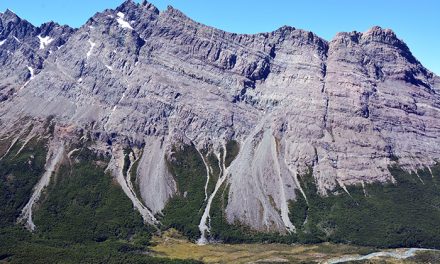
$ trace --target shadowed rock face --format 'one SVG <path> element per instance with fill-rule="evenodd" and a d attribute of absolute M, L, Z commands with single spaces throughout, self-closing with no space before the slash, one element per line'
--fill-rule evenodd
<path fill-rule="evenodd" d="M 312 168 L 320 194 L 326 195 L 338 186 L 394 181 L 388 169 L 396 157 L 405 169 L 410 170 L 433 165 L 440 157 L 440 95 L 440 79 L 421 65 L 406 46 L 391 30 L 375 27 L 366 32 L 338 33 L 330 43 L 309 32 L 285 26 L 273 32 L 249 35 L 227 33 L 195 22 L 171 7 L 162 12 L 146 1 L 140 4 L 128 0 L 120 7 L 97 14 L 78 30 L 48 22 L 37 28 L 8 11 L 0 15 L 0 60 L 0 108 L 1 134 L 7 134 L 18 120 L 28 117 L 39 119 L 54 116 L 59 126 L 69 126 L 90 132 L 92 139 L 117 145 L 128 144 L 160 150 L 164 157 L 156 158 L 150 151 L 146 152 L 139 169 L 154 161 L 157 167 L 138 170 L 142 195 L 148 208 L 158 213 L 175 190 L 164 160 L 169 154 L 173 145 L 192 142 L 197 148 L 218 153 L 228 140 L 239 141 L 242 150 L 226 171 L 230 188 L 227 216 L 229 222 L 239 221 L 256 229 L 284 231 L 292 229 L 286 221 L 287 201 L 295 199 L 295 190 L 300 188 L 297 177 Z M 157 199 L 150 193 L 162 189 Z"/>
<path fill-rule="evenodd" d="M 66 43 L 75 30 L 67 26 L 61 26 L 53 22 L 46 23 L 37 28 L 25 20 L 21 19 L 14 13 L 8 9 L 4 13 L 0 13 L 0 102 L 6 100 L 14 95 L 17 91 L 26 86 L 29 80 L 42 69 L 44 62 L 51 53 Z"/>

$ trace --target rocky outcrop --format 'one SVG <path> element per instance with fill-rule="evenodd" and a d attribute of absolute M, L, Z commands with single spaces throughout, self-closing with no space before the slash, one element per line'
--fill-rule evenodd
<path fill-rule="evenodd" d="M 35 27 L 27 21 L 20 18 L 14 13 L 8 9 L 4 13 L 0 13 L 0 102 L 13 97 L 16 93 L 27 85 L 32 78 L 42 70 L 44 62 L 51 53 L 59 49 L 69 38 L 73 34 L 75 30 L 67 26 L 61 26 L 53 22 L 45 23 L 39 27 Z"/>
<path fill-rule="evenodd" d="M 294 199 L 301 188 L 298 178 L 312 168 L 320 195 L 327 195 L 339 187 L 376 182 L 394 182 L 387 168 L 398 160 L 400 165 L 410 171 L 433 165 L 439 158 L 440 113 L 439 78 L 427 70 L 414 57 L 407 46 L 390 30 L 375 27 L 366 32 L 339 33 L 330 43 L 310 32 L 285 26 L 273 32 L 250 35 L 229 33 L 197 23 L 172 7 L 162 12 L 146 1 L 139 4 L 128 0 L 115 10 L 107 10 L 94 16 L 83 26 L 76 30 L 50 23 L 37 28 L 7 11 L 1 15 L 0 41 L 7 40 L 0 47 L 0 90 L 3 97 L 0 109 L 0 122 L 11 125 L 24 118 L 43 119 L 52 115 L 57 123 L 87 131 L 92 139 L 107 144 L 120 152 L 124 144 L 143 149 L 136 174 L 145 208 L 131 191 L 132 200 L 147 212 L 160 213 L 169 198 L 176 194 L 175 182 L 165 166 L 173 146 L 183 142 L 194 143 L 198 149 L 218 154 L 229 140 L 239 141 L 240 151 L 237 157 L 225 171 L 224 180 L 231 187 L 226 214 L 229 222 L 238 221 L 259 230 L 292 232 L 296 229 L 289 220 L 287 202 Z M 7 125 L 0 130 L 7 134 Z M 121 160 L 120 155 L 113 160 Z"/>

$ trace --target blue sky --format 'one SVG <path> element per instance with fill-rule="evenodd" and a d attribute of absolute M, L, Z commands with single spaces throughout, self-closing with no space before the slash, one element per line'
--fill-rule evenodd
<path fill-rule="evenodd" d="M 436 0 L 366 0 L 360 1 L 346 0 L 218 0 L 150 0 L 155 5 L 162 11 L 169 5 L 181 10 L 190 17 L 199 22 L 231 32 L 242 33 L 252 33 L 273 31 L 283 25 L 287 25 L 311 31 L 330 41 L 337 32 L 358 30 L 362 32 L 375 25 L 393 29 L 399 37 L 406 42 L 416 57 L 429 69 L 440 75 L 440 1 Z M 0 12 L 8 8 L 22 17 L 37 25 L 50 20 L 77 27 L 82 24 L 95 13 L 104 9 L 117 7 L 124 0 L 0 0 Z"/>

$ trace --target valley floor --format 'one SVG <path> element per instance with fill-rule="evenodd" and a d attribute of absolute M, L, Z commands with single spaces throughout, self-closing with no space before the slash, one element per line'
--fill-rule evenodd
<path fill-rule="evenodd" d="M 218 244 L 198 245 L 191 242 L 186 239 L 174 230 L 166 231 L 162 237 L 157 236 L 153 237 L 151 250 L 155 256 L 177 259 L 189 259 L 201 261 L 205 263 L 329 263 L 428 263 L 438 263 L 440 260 L 440 251 L 399 249 L 383 250 L 372 248 L 341 244 L 336 244 L 328 243 L 304 245 L 298 244 L 289 245 L 285 244 Z"/>

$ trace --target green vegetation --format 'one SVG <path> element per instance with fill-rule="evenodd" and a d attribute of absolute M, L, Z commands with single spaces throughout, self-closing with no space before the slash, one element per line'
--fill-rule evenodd
<path fill-rule="evenodd" d="M 407 173 L 397 167 L 390 168 L 390 171 L 396 180 L 396 184 L 373 184 L 365 185 L 365 190 L 360 186 L 354 186 L 348 187 L 349 195 L 340 188 L 335 190 L 326 197 L 318 196 L 316 185 L 312 176 L 311 172 L 301 177 L 300 182 L 306 194 L 307 200 L 298 192 L 296 201 L 290 203 L 290 218 L 298 230 L 296 234 L 285 235 L 255 232 L 239 223 L 228 224 L 224 213 L 228 199 L 228 186 L 222 186 L 214 200 L 211 209 L 211 237 L 229 243 L 257 242 L 306 243 L 319 243 L 324 242 L 347 243 L 384 248 L 389 247 L 417 247 L 440 248 L 440 230 L 438 226 L 440 219 L 440 166 L 431 167 L 432 175 L 429 170 L 421 170 L 416 174 Z"/>
<path fill-rule="evenodd" d="M 165 259 L 150 256 L 148 248 L 154 229 L 144 224 L 138 212 L 134 210 L 130 201 L 124 194 L 122 190 L 112 179 L 110 175 L 104 172 L 108 162 L 108 158 L 100 156 L 85 148 L 75 152 L 71 159 L 64 162 L 41 199 L 39 204 L 34 213 L 34 220 L 37 226 L 37 231 L 33 234 L 14 223 L 22 207 L 28 200 L 33 186 L 44 171 L 45 151 L 43 142 L 35 140 L 30 142 L 19 155 L 15 156 L 17 145 L 1 163 L 1 175 L 9 176 L 11 180 L 7 181 L 2 178 L 2 216 L 2 225 L 0 229 L 0 260 L 12 263 L 196 263 L 189 260 L 185 261 Z M 10 193 L 15 195 L 4 195 L 4 188 L 11 188 Z"/>
<path fill-rule="evenodd" d="M 170 171 L 175 178 L 177 185 L 179 194 L 171 199 L 163 211 L 164 217 L 162 220 L 164 230 L 171 228 L 177 229 L 193 241 L 200 237 L 198 226 L 206 204 L 205 199 L 204 187 L 206 183 L 206 170 L 203 161 L 194 146 L 184 146 L 180 149 L 174 149 L 172 158 L 168 163 Z M 227 192 L 223 186 L 219 191 L 214 199 L 211 209 L 211 226 L 215 225 L 213 229 L 212 237 L 216 239 L 224 239 L 217 230 L 223 229 L 227 229 L 233 233 L 234 238 L 241 241 L 246 241 L 238 238 L 247 234 L 241 230 L 244 229 L 250 234 L 246 237 L 250 239 L 255 233 L 244 227 L 237 228 L 236 226 L 227 224 L 223 214 L 227 201 Z M 222 163 L 213 152 L 207 153 L 203 152 L 205 156 L 205 160 L 212 169 L 207 189 L 208 196 L 213 192 L 220 175 L 220 169 L 223 165 Z M 228 167 L 238 154 L 239 146 L 236 141 L 229 141 L 226 145 L 227 154 L 225 158 L 225 165 Z M 222 157 L 224 153 L 222 149 L 220 155 Z M 229 240 L 234 242 L 234 239 Z"/>
<path fill-rule="evenodd" d="M 228 167 L 236 157 L 238 155 L 240 148 L 238 141 L 232 140 L 230 141 L 228 141 L 226 145 L 226 152 L 227 154 L 225 158 L 225 166 Z"/>
<path fill-rule="evenodd" d="M 45 164 L 47 151 L 46 146 L 46 140 L 34 138 L 18 153 L 24 142 L 19 141 L 15 144 L 10 151 L 0 162 L 0 227 L 4 227 L 10 225 L 15 222 L 25 204 L 27 203 L 34 187 L 43 173 Z M 8 149 L 12 140 L 3 142 L 8 143 L 7 146 L 2 146 L 3 149 Z"/>
<path fill-rule="evenodd" d="M 226 219 L 225 209 L 226 209 L 228 201 L 229 185 L 228 186 L 225 182 L 219 189 L 211 204 L 210 217 L 210 221 L 211 229 L 210 235 L 211 239 L 224 241 L 226 243 L 235 243 L 245 241 L 248 233 L 243 230 L 238 226 L 229 224 Z"/>
<path fill-rule="evenodd" d="M 308 216 L 305 226 L 300 225 L 299 242 L 310 242 L 327 241 L 340 242 L 379 247 L 417 247 L 440 248 L 440 230 L 438 226 L 440 219 L 440 167 L 436 166 L 432 169 L 433 175 L 427 170 L 419 170 L 418 175 L 407 173 L 397 167 L 389 168 L 396 180 L 397 184 L 373 184 L 365 186 L 365 193 L 361 186 L 348 187 L 349 195 L 340 190 L 338 195 L 331 194 L 327 197 L 321 197 L 316 194 L 316 186 L 310 173 L 301 178 L 301 183 L 308 199 L 309 204 L 307 212 Z M 298 215 L 298 217 L 292 217 L 292 221 L 298 222 L 297 218 L 304 215 L 304 203 L 299 200 L 299 204 L 293 203 L 290 209 L 292 216 Z"/>
<path fill-rule="evenodd" d="M 100 243 L 87 241 L 80 243 L 71 244 L 61 240 L 45 239 L 41 238 L 38 233 L 33 235 L 29 232 L 19 227 L 0 228 L 0 262 L 4 261 L 8 263 L 33 263 L 37 264 L 56 263 L 137 263 L 154 264 L 159 263 L 163 264 L 186 263 L 197 263 L 199 262 L 188 260 L 174 260 L 154 257 L 150 256 L 143 246 L 136 245 L 135 243 L 119 240 L 108 240 Z"/>
<path fill-rule="evenodd" d="M 187 145 L 180 148 L 175 148 L 170 161 L 168 161 L 168 166 L 177 184 L 178 194 L 170 199 L 163 211 L 164 216 L 161 220 L 164 229 L 174 228 L 180 231 L 186 236 L 193 240 L 197 239 L 200 235 L 198 227 L 204 209 L 205 199 L 204 187 L 206 182 L 206 170 L 203 161 L 194 145 Z"/>
<path fill-rule="evenodd" d="M 110 239 L 127 239 L 136 234 L 149 234 L 149 230 L 144 225 L 142 219 L 137 211 L 133 210 L 133 206 L 117 184 L 112 182 L 111 175 L 104 173 L 108 160 L 103 157 L 99 157 L 88 149 L 81 149 L 71 157 L 75 162 L 71 165 L 67 162 L 63 165 L 49 187 L 40 209 L 35 212 L 35 222 L 40 233 L 46 238 L 75 242 L 93 241 L 100 242 Z"/>
<path fill-rule="evenodd" d="M 129 148 L 125 148 L 124 151 L 124 158 L 123 175 L 126 177 L 131 164 L 130 155 L 132 152 L 133 151 Z M 131 178 L 131 175 L 130 176 Z"/>
<path fill-rule="evenodd" d="M 11 137 L 7 137 L 9 138 L 0 139 L 0 158 L 4 156 L 6 153 L 13 140 Z"/>
<path fill-rule="evenodd" d="M 32 189 L 44 172 L 47 150 L 47 139 L 32 138 L 23 148 L 23 141 L 18 141 L 0 162 L 0 260 L 15 263 L 98 263 L 178 263 L 172 260 L 156 258 L 150 255 L 151 237 L 157 230 L 144 224 L 141 217 L 119 186 L 105 170 L 110 157 L 100 155 L 78 145 L 79 151 L 74 152 L 70 159 L 64 161 L 34 209 L 34 220 L 38 230 L 33 234 L 14 223 L 32 193 Z M 421 170 L 414 174 L 407 173 L 397 167 L 389 168 L 396 180 L 395 184 L 373 184 L 348 187 L 349 195 L 340 188 L 335 190 L 326 197 L 319 196 L 311 171 L 299 179 L 308 201 L 297 191 L 297 200 L 290 203 L 290 218 L 298 230 L 296 234 L 281 235 L 277 233 L 263 233 L 254 231 L 238 222 L 231 225 L 226 220 L 225 211 L 228 201 L 229 186 L 224 182 L 213 201 L 210 214 L 211 238 L 233 244 L 246 242 L 315 243 L 327 242 L 348 243 L 373 247 L 417 247 L 440 248 L 440 177 L 440 164 L 428 170 Z M 167 166 L 177 182 L 178 194 L 170 200 L 160 217 L 163 230 L 175 228 L 193 241 L 200 236 L 198 225 L 206 205 L 204 189 L 206 181 L 206 171 L 201 157 L 193 145 L 176 148 Z M 220 173 L 219 162 L 213 152 L 204 154 L 212 170 L 208 187 L 208 194 L 213 192 Z M 239 144 L 232 140 L 226 145 L 227 151 L 225 165 L 230 165 L 238 152 Z M 0 150 L 5 154 L 11 143 L 12 139 L 1 139 Z M 126 175 L 131 164 L 128 156 L 131 150 L 126 150 L 124 169 Z M 136 176 L 137 162 L 134 162 L 130 177 L 134 183 Z M 419 254 L 418 259 L 432 259 L 432 254 Z"/>
<path fill-rule="evenodd" d="M 134 190 L 136 195 L 142 203 L 144 203 L 141 195 L 141 193 L 137 176 L 137 172 L 140 160 L 142 159 L 143 151 L 142 149 L 142 152 L 139 153 L 139 157 L 134 161 L 130 172 L 130 181 L 132 182 Z"/>
<path fill-rule="evenodd" d="M 300 191 L 296 189 L 296 199 L 298 199 L 294 202 L 290 202 L 289 207 L 289 217 L 291 221 L 296 228 L 303 228 L 303 226 L 307 218 L 308 210 L 308 206 L 307 202 Z"/>

